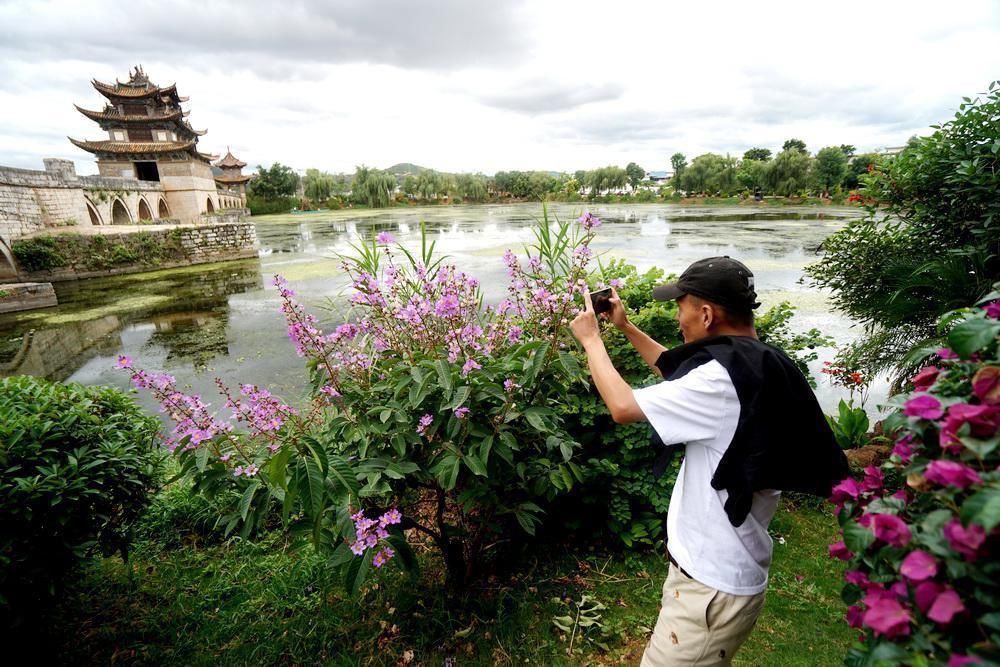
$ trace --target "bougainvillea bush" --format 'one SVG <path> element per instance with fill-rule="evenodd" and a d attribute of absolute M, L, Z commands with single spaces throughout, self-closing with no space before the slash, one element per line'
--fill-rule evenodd
<path fill-rule="evenodd" d="M 945 317 L 949 346 L 938 351 L 934 360 L 911 379 L 912 392 L 892 398 L 896 411 L 885 421 L 886 431 L 895 434 L 893 456 L 884 468 L 895 468 L 906 478 L 906 487 L 893 493 L 884 490 L 885 469 L 868 467 L 862 480 L 847 478 L 834 489 L 832 500 L 838 507 L 844 540 L 830 546 L 830 555 L 848 562 L 843 598 L 848 605 L 847 622 L 860 631 L 860 644 L 848 654 L 848 665 L 879 664 L 939 665 L 994 664 L 1000 659 L 1000 405 L 1000 364 L 997 339 L 1000 333 L 1000 292 L 994 291 L 976 309 L 967 309 Z"/>

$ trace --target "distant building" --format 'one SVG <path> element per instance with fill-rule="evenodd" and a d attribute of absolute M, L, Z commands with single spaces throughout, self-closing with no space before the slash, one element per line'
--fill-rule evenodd
<path fill-rule="evenodd" d="M 221 170 L 221 174 L 214 175 L 215 181 L 221 191 L 241 198 L 242 207 L 246 207 L 246 183 L 251 179 L 253 175 L 242 175 L 242 169 L 247 164 L 235 158 L 227 146 L 227 154 L 214 165 Z"/>
<path fill-rule="evenodd" d="M 662 184 L 669 180 L 674 174 L 670 171 L 651 171 L 646 173 L 646 178 L 654 183 Z"/>
<path fill-rule="evenodd" d="M 226 208 L 243 208 L 246 201 L 226 196 L 221 202 L 211 168 L 211 161 L 219 156 L 198 152 L 198 141 L 207 131 L 194 129 L 185 118 L 188 114 L 180 105 L 189 99 L 179 95 L 175 85 L 161 87 L 151 82 L 141 67 L 137 66 L 130 74 L 128 82 L 116 81 L 114 85 L 92 80 L 92 86 L 107 99 L 104 110 L 96 111 L 76 107 L 81 114 L 94 121 L 108 134 L 106 139 L 92 141 L 70 140 L 76 146 L 95 155 L 100 175 L 160 183 L 166 207 L 155 216 L 194 222 L 203 214 L 216 212 Z M 138 217 L 146 217 L 143 210 Z"/>
<path fill-rule="evenodd" d="M 904 146 L 890 147 L 885 147 L 878 151 L 878 155 L 889 156 L 893 156 L 897 155 L 903 151 L 906 147 L 905 144 Z"/>

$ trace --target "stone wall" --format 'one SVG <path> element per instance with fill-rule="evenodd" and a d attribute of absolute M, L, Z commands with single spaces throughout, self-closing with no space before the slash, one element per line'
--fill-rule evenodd
<path fill-rule="evenodd" d="M 46 171 L 42 171 L 0 167 L 0 244 L 9 244 L 12 239 L 49 227 L 90 224 L 90 218 L 81 191 L 81 183 L 75 172 L 72 161 L 46 159 Z"/>
<path fill-rule="evenodd" d="M 12 312 L 58 305 L 57 297 L 50 283 L 14 283 L 0 285 L 0 313 Z"/>
<path fill-rule="evenodd" d="M 21 272 L 19 281 L 41 281 L 54 282 L 139 272 L 236 259 L 254 258 L 258 256 L 258 244 L 253 223 L 236 223 L 188 226 L 120 234 L 83 235 L 64 232 L 56 235 L 56 247 L 65 264 L 48 270 Z"/>

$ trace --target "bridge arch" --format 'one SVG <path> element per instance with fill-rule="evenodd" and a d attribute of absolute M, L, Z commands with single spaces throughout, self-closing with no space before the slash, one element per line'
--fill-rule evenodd
<path fill-rule="evenodd" d="M 158 218 L 169 218 L 170 214 L 169 209 L 164 198 L 160 196 L 158 204 Z"/>
<path fill-rule="evenodd" d="M 112 202 L 111 208 L 112 216 L 112 224 L 117 225 L 128 225 L 133 223 L 132 216 L 124 202 L 119 198 L 115 198 Z"/>
<path fill-rule="evenodd" d="M 94 225 L 99 226 L 104 224 L 98 208 L 90 199 L 85 197 L 85 202 L 91 224 Z"/>
<path fill-rule="evenodd" d="M 138 201 L 137 212 L 139 221 L 147 220 L 152 220 L 153 216 L 152 212 L 147 202 L 144 197 L 140 197 Z"/>

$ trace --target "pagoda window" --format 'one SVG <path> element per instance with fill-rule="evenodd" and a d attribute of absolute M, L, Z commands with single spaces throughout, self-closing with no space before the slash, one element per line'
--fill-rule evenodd
<path fill-rule="evenodd" d="M 128 115 L 147 116 L 148 114 L 147 107 L 144 105 L 128 104 L 124 104 L 124 111 L 127 116 Z"/>
<path fill-rule="evenodd" d="M 141 162 L 134 162 L 135 176 L 138 180 L 159 182 L 160 178 L 156 162 L 150 161 L 145 161 Z"/>
<path fill-rule="evenodd" d="M 164 142 L 168 140 L 168 133 L 165 131 L 159 130 L 161 131 L 157 131 L 157 141 L 159 141 Z"/>
<path fill-rule="evenodd" d="M 153 142 L 153 137 L 152 130 L 149 128 L 131 128 L 129 131 L 129 137 L 132 142 Z"/>
<path fill-rule="evenodd" d="M 114 130 L 112 133 L 113 140 L 118 141 L 126 141 L 126 135 L 125 131 L 121 130 Z"/>

